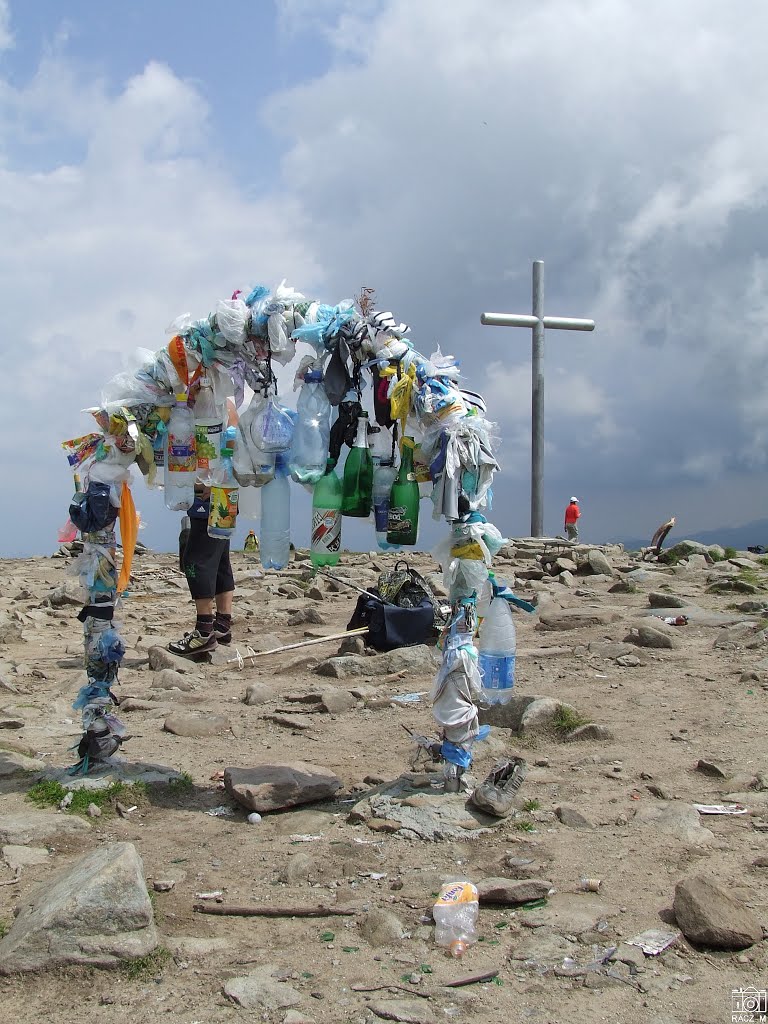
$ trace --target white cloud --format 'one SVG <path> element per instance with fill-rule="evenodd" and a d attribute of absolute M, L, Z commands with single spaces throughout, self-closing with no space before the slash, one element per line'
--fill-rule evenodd
<path fill-rule="evenodd" d="M 11 48 L 14 43 L 11 27 L 11 22 L 9 0 L 0 0 L 0 51 Z"/>

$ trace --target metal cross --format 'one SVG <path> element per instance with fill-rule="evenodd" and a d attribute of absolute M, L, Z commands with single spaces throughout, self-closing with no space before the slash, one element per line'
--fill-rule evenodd
<path fill-rule="evenodd" d="M 543 370 L 544 336 L 546 328 L 587 331 L 595 330 L 594 320 L 560 317 L 544 316 L 544 262 L 536 259 L 533 263 L 532 286 L 532 315 L 483 313 L 480 321 L 484 325 L 518 327 L 530 327 L 532 331 L 532 444 L 531 475 L 531 535 L 535 537 L 543 536 L 543 465 L 544 443 L 543 429 L 544 411 L 544 377 Z"/>

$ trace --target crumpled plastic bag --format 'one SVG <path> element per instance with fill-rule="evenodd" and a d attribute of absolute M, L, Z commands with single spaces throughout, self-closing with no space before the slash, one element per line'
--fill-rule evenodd
<path fill-rule="evenodd" d="M 231 344 L 237 347 L 241 346 L 246 342 L 248 331 L 248 325 L 251 313 L 244 300 L 238 298 L 219 300 L 216 306 L 215 315 L 219 333 Z"/>
<path fill-rule="evenodd" d="M 258 413 L 251 426 L 251 436 L 253 441 L 262 452 L 275 453 L 286 451 L 290 448 L 293 440 L 294 422 L 288 410 L 277 402 L 274 396 L 270 396 L 262 410 Z"/>

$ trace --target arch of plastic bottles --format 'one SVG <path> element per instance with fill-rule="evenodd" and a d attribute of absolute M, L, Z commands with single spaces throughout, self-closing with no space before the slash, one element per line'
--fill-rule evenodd
<path fill-rule="evenodd" d="M 113 691 L 125 650 L 114 615 L 129 581 L 138 523 L 129 484 L 131 466 L 135 464 L 150 486 L 155 483 L 156 459 L 177 394 L 186 392 L 203 372 L 212 382 L 218 402 L 231 397 L 243 420 L 248 403 L 277 389 L 272 363 L 288 365 L 301 344 L 307 349 L 296 377 L 299 382 L 308 367 L 321 370 L 330 405 L 338 408 L 337 424 L 346 417 L 345 437 L 361 409 L 363 390 L 370 381 L 374 419 L 381 427 L 416 439 L 416 478 L 432 484 L 433 519 L 445 518 L 451 532 L 433 553 L 443 568 L 453 613 L 442 640 L 443 660 L 432 690 L 434 716 L 442 732 L 441 757 L 462 769 L 471 762 L 470 746 L 480 733 L 476 704 L 482 689 L 474 638 L 476 598 L 488 586 L 490 561 L 504 540 L 483 514 L 490 506 L 492 478 L 497 468 L 492 431 L 481 396 L 462 389 L 458 363 L 438 351 L 427 358 L 412 345 L 407 325 L 396 322 L 390 313 L 375 311 L 371 290 L 364 289 L 356 304 L 349 299 L 332 306 L 308 300 L 283 282 L 273 290 L 261 286 L 219 301 L 211 314 L 196 321 L 186 313 L 169 326 L 170 342 L 155 353 L 141 352 L 141 365 L 132 373 L 119 373 L 104 386 L 99 407 L 90 409 L 99 431 L 63 443 L 77 486 L 70 509 L 71 531 L 80 530 L 84 549 L 72 565 L 87 597 L 78 618 L 83 622 L 87 679 L 73 705 L 82 711 L 83 731 L 73 772 L 87 772 L 117 751 L 126 731 L 115 712 L 119 702 Z M 120 523 L 123 563 L 117 567 L 115 525 Z"/>

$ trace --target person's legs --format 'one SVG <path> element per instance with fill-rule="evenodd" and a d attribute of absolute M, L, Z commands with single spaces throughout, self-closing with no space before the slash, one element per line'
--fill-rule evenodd
<path fill-rule="evenodd" d="M 178 641 L 168 644 L 168 650 L 172 653 L 186 657 L 194 657 L 214 649 L 217 645 L 214 627 L 215 589 L 222 542 L 210 537 L 207 532 L 207 523 L 205 519 L 192 518 L 189 538 L 183 553 L 183 566 L 191 596 L 195 602 L 196 618 L 194 629 Z"/>
<path fill-rule="evenodd" d="M 231 624 L 234 587 L 234 581 L 229 554 L 229 542 L 225 541 L 221 552 L 216 579 L 215 612 L 214 634 L 218 642 L 225 645 L 231 643 Z"/>

